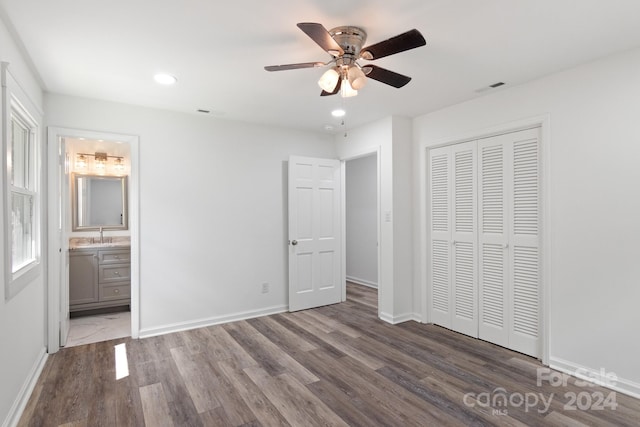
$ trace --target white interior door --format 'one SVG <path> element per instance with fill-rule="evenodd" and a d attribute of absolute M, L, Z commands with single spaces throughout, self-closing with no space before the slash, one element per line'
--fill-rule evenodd
<path fill-rule="evenodd" d="M 479 160 L 479 294 L 479 338 L 507 347 L 509 343 L 508 318 L 509 295 L 508 276 L 508 240 L 508 195 L 506 175 L 508 171 L 506 155 L 508 139 L 503 136 L 481 139 L 478 146 Z"/>
<path fill-rule="evenodd" d="M 477 310 L 477 224 L 476 201 L 477 174 L 476 169 L 476 141 L 452 146 L 452 210 L 452 277 L 452 320 L 451 329 L 477 338 L 478 325 Z"/>
<path fill-rule="evenodd" d="M 48 226 L 50 263 L 49 264 L 49 280 L 52 282 L 49 287 L 55 294 L 50 300 L 52 305 L 48 308 L 56 315 L 51 316 L 53 320 L 49 337 L 49 352 L 56 352 L 58 347 L 66 344 L 69 328 L 69 317 L 68 258 L 68 242 L 64 233 L 67 213 L 68 187 L 66 164 L 66 151 L 64 138 L 51 138 L 48 146 L 49 170 L 48 188 L 49 200 Z"/>
<path fill-rule="evenodd" d="M 68 174 L 66 168 L 67 160 L 66 147 L 63 139 L 60 144 L 59 171 L 59 204 L 60 202 L 59 217 L 60 215 L 58 234 L 60 242 L 60 287 L 61 291 L 60 302 L 60 346 L 65 346 L 69 332 L 70 324 L 69 291 L 69 242 L 67 237 L 64 232 L 68 213 L 68 202 L 70 199 Z"/>
<path fill-rule="evenodd" d="M 430 288 L 431 321 L 434 323 L 451 329 L 451 306 L 452 302 L 451 281 L 451 257 L 452 245 L 450 221 L 451 203 L 451 147 L 444 147 L 429 150 L 429 166 L 430 234 L 430 255 L 428 259 L 428 265 Z"/>
<path fill-rule="evenodd" d="M 510 195 L 509 212 L 512 221 L 509 239 L 512 249 L 509 253 L 510 259 L 510 278 L 511 286 L 509 347 L 515 350 L 536 357 L 541 356 L 539 335 L 540 317 L 540 264 L 539 241 L 540 219 L 539 211 L 540 203 L 539 180 L 539 136 L 540 128 L 535 128 L 510 134 L 512 183 L 509 188 Z"/>
<path fill-rule="evenodd" d="M 289 311 L 296 311 L 341 302 L 343 285 L 341 264 L 342 260 L 341 251 L 341 168 L 339 160 L 290 156 L 289 163 L 288 194 L 289 200 Z"/>
<path fill-rule="evenodd" d="M 539 339 L 540 301 L 539 266 L 539 128 L 504 134 L 479 141 L 479 170 L 480 174 L 479 197 L 479 237 L 480 241 L 479 280 L 480 309 L 479 337 L 486 340 L 535 357 L 540 356 Z"/>
<path fill-rule="evenodd" d="M 535 128 L 429 150 L 429 201 L 430 217 L 428 270 L 431 321 L 447 328 L 492 342 L 535 357 L 540 357 L 540 265 L 539 242 L 540 219 L 539 164 L 539 128 Z"/>
<path fill-rule="evenodd" d="M 431 295 L 431 316 L 434 323 L 477 338 L 478 323 L 477 316 L 477 229 L 476 196 L 477 178 L 476 163 L 476 141 L 430 150 L 429 164 L 430 176 L 430 207 L 431 211 L 430 234 L 430 252 L 429 263 Z"/>

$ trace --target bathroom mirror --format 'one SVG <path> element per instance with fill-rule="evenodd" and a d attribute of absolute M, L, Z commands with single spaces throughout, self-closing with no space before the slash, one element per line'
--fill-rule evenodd
<path fill-rule="evenodd" d="M 127 198 L 127 177 L 74 174 L 72 181 L 72 231 L 84 231 L 97 230 L 101 227 L 113 230 L 128 230 Z"/>

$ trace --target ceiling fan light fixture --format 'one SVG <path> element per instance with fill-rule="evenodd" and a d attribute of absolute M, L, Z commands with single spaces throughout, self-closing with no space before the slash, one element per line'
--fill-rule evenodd
<path fill-rule="evenodd" d="M 340 75 L 335 68 L 331 68 L 324 73 L 321 77 L 318 82 L 319 87 L 323 89 L 324 91 L 329 92 L 333 92 L 338 82 Z"/>
<path fill-rule="evenodd" d="M 398 89 L 410 82 L 410 77 L 379 67 L 371 65 L 362 66 L 357 63 L 358 59 L 369 60 L 375 60 L 426 45 L 426 41 L 420 32 L 416 29 L 410 30 L 396 36 L 368 46 L 364 46 L 367 36 L 366 32 L 361 28 L 352 26 L 342 26 L 327 30 L 322 24 L 310 22 L 303 22 L 296 25 L 326 52 L 332 56 L 332 60 L 328 62 L 310 62 L 268 66 L 264 67 L 266 71 L 278 71 L 309 68 L 323 67 L 330 64 L 334 65 L 321 76 L 318 85 L 323 89 L 319 96 L 323 97 L 340 93 L 343 98 L 357 95 L 357 91 L 365 86 L 367 77 Z"/>
<path fill-rule="evenodd" d="M 349 82 L 348 78 L 344 78 L 346 79 L 343 79 L 340 91 L 341 96 L 344 98 L 352 97 L 357 95 L 358 91 L 353 88 Z"/>
<path fill-rule="evenodd" d="M 351 66 L 347 73 L 348 80 L 350 85 L 352 89 L 356 90 L 356 91 L 361 89 L 365 86 L 366 82 L 366 76 L 364 72 L 357 66 Z"/>

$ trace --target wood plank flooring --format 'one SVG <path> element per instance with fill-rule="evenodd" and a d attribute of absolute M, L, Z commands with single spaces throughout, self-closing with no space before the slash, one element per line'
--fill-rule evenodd
<path fill-rule="evenodd" d="M 580 386 L 573 377 L 565 387 L 555 387 L 546 380 L 537 386 L 537 369 L 543 368 L 538 361 L 523 355 L 431 325 L 408 322 L 393 326 L 378 320 L 376 291 L 349 283 L 347 302 L 302 312 L 281 314 L 138 340 L 127 338 L 63 349 L 49 358 L 19 424 L 23 426 L 408 426 L 524 425 L 565 426 L 638 426 L 640 419 L 640 401 L 604 388 Z M 114 345 L 126 344 L 129 375 L 117 380 Z"/>

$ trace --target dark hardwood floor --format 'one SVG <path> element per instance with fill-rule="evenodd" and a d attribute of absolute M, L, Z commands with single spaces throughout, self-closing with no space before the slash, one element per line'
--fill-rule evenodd
<path fill-rule="evenodd" d="M 347 289 L 348 302 L 301 312 L 281 314 L 138 340 L 127 338 L 63 349 L 49 358 L 20 422 L 21 426 L 237 426 L 465 426 L 470 425 L 637 426 L 640 419 L 640 401 L 604 388 L 581 385 L 570 377 L 566 386 L 554 387 L 547 379 L 537 385 L 537 370 L 543 368 L 538 361 L 523 355 L 431 325 L 408 322 L 393 326 L 378 320 L 376 290 L 350 284 Z M 126 344 L 129 375 L 116 380 L 114 347 L 120 344 Z M 558 373 L 542 371 L 554 378 L 559 378 Z"/>

